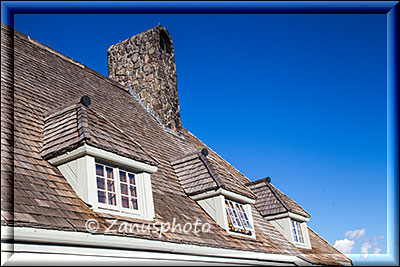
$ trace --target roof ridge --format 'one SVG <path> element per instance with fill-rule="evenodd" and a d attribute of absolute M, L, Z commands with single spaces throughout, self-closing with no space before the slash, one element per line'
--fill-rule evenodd
<path fill-rule="evenodd" d="M 176 158 L 172 160 L 171 165 L 179 165 L 191 160 L 199 159 L 207 170 L 207 171 L 216 184 L 218 188 L 224 188 L 225 186 L 221 179 L 220 178 L 217 172 L 212 165 L 208 159 L 203 155 L 201 151 L 197 151 L 195 152 L 189 153 L 182 156 Z"/>
<path fill-rule="evenodd" d="M 281 194 L 290 200 L 296 205 L 310 217 L 311 217 L 311 215 L 295 201 L 291 198 L 285 194 L 280 190 L 271 184 L 272 188 L 273 186 L 274 188 L 277 192 L 279 194 Z M 291 208 L 291 211 L 294 212 L 296 211 L 292 211 L 293 209 Z M 291 205 L 289 204 L 288 204 L 289 206 Z M 285 202 L 286 204 L 286 201 Z"/>
<path fill-rule="evenodd" d="M 266 186 L 268 187 L 278 200 L 289 213 L 292 209 L 289 206 L 280 195 L 276 190 L 274 186 L 272 186 L 269 182 L 267 183 L 266 181 Z"/>
<path fill-rule="evenodd" d="M 90 139 L 90 130 L 88 125 L 88 121 L 87 110 L 83 104 L 79 103 L 76 108 L 77 116 L 77 127 L 78 131 L 79 141 L 87 139 Z"/>
<path fill-rule="evenodd" d="M 202 141 L 196 136 L 188 130 L 182 126 L 182 128 L 188 132 L 191 135 L 202 143 L 205 148 L 206 146 L 206 148 L 214 153 L 224 161 L 233 169 L 242 175 L 250 182 L 250 179 L 236 168 L 220 155 L 212 149 Z"/>
<path fill-rule="evenodd" d="M 251 186 L 259 183 L 266 182 L 270 183 L 271 179 L 270 177 L 265 177 L 267 178 L 263 178 L 256 180 L 255 180 L 244 184 L 247 186 Z"/>
<path fill-rule="evenodd" d="M 14 31 L 14 35 L 27 41 L 33 45 L 54 55 L 65 61 L 73 64 L 80 67 L 84 70 L 97 76 L 114 85 L 120 89 L 124 91 L 128 92 L 128 88 L 124 87 L 123 85 L 104 75 L 96 71 L 82 63 L 56 50 L 47 45 L 46 45 L 39 41 L 19 31 L 14 28 L 7 25 L 5 25 Z"/>
<path fill-rule="evenodd" d="M 73 64 L 78 66 L 84 70 L 98 77 L 115 86 L 119 89 L 126 92 L 131 95 L 136 96 L 132 94 L 133 90 L 128 87 L 126 87 L 112 79 L 100 73 L 81 63 L 42 43 L 19 31 L 12 28 L 15 32 L 14 36 L 17 36 L 27 41 L 33 45 L 54 55 L 65 61 Z M 144 109 L 158 121 L 160 119 L 148 108 L 140 100 L 139 102 Z M 162 127 L 168 132 L 177 136 L 180 137 L 180 135 L 170 130 L 161 123 L 159 122 Z M 158 27 L 162 27 L 166 30 L 164 26 L 158 25 L 152 28 Z M 154 158 L 153 159 L 160 164 L 158 160 Z M 141 99 L 136 97 L 136 101 Z M 127 39 L 135 37 L 133 36 Z M 149 29 L 150 30 L 153 28 Z"/>
<path fill-rule="evenodd" d="M 225 186 L 221 179 L 220 178 L 218 174 L 215 170 L 212 165 L 209 161 L 202 153 L 198 153 L 200 159 L 203 163 L 207 169 L 210 175 L 213 179 L 219 188 L 225 188 Z"/>

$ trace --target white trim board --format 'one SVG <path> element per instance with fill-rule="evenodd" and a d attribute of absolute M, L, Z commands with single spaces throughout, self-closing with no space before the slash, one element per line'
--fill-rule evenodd
<path fill-rule="evenodd" d="M 158 168 L 154 166 L 125 157 L 116 154 L 108 151 L 84 144 L 84 145 L 72 151 L 66 153 L 57 157 L 50 159 L 49 162 L 57 166 L 75 159 L 83 156 L 88 155 L 95 157 L 96 159 L 100 159 L 114 164 L 118 164 L 119 166 L 126 167 L 145 172 L 151 173 L 155 173 Z"/>
<path fill-rule="evenodd" d="M 226 190 L 222 188 L 218 188 L 220 189 L 207 191 L 206 192 L 191 196 L 190 196 L 193 200 L 198 201 L 204 199 L 209 198 L 220 195 L 224 195 L 227 199 L 230 199 L 242 204 L 254 204 L 256 199 L 252 199 L 248 197 L 240 195 L 236 193 Z"/>
<path fill-rule="evenodd" d="M 171 264 L 179 263 L 178 259 L 184 259 L 185 264 L 191 263 L 198 264 L 219 263 L 223 264 L 264 265 L 310 265 L 310 263 L 292 255 L 283 255 L 215 248 L 192 245 L 174 243 L 155 240 L 149 240 L 130 237 L 114 236 L 76 232 L 49 230 L 24 227 L 14 227 L 2 226 L 2 232 L 5 233 L 2 237 L 2 251 L 15 253 L 11 256 L 11 266 L 14 256 L 16 264 L 24 262 L 33 253 L 65 255 L 69 255 L 84 263 L 95 263 L 92 261 L 86 262 L 86 259 L 78 259 L 77 256 L 100 257 L 105 260 L 108 260 L 102 257 L 110 257 L 114 260 L 118 259 L 123 262 L 128 258 L 131 264 L 133 259 L 139 260 L 156 260 L 159 264 L 165 261 L 172 260 Z M 14 242 L 14 247 L 11 252 L 3 242 Z M 44 261 L 47 259 L 58 260 L 53 257 L 46 257 L 42 256 L 37 260 Z"/>
<path fill-rule="evenodd" d="M 302 222 L 308 222 L 309 220 L 310 219 L 306 217 L 301 215 L 290 212 L 285 212 L 287 213 L 282 213 L 275 215 L 268 216 L 264 216 L 264 219 L 269 220 L 274 220 L 283 218 L 288 217 L 294 220 L 296 220 Z"/>

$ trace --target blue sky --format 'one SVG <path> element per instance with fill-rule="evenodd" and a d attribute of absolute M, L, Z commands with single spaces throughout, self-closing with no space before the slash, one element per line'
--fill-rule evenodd
<path fill-rule="evenodd" d="M 301 205 L 312 215 L 309 226 L 329 242 L 358 255 L 362 246 L 372 253 L 378 248 L 386 254 L 386 15 L 152 15 L 33 15 L 15 15 L 15 28 L 66 55 L 107 76 L 107 50 L 109 46 L 159 24 L 166 27 L 173 39 L 175 49 L 182 122 L 185 127 L 252 180 L 271 176 L 273 184 Z"/>

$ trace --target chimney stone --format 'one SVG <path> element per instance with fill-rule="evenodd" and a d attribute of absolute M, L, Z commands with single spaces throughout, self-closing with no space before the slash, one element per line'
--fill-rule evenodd
<path fill-rule="evenodd" d="M 177 79 L 174 50 L 172 40 L 167 30 L 163 26 L 159 25 L 155 27 L 109 47 L 107 52 L 109 77 L 123 85 L 142 101 L 146 108 L 150 110 L 160 123 L 167 128 L 178 134 L 182 134 L 182 127 L 181 123 L 179 101 L 177 87 Z"/>

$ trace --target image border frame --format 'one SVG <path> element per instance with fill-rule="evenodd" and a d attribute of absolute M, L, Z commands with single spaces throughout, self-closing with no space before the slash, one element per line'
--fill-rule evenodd
<path fill-rule="evenodd" d="M 150 2 L 138 1 L 118 1 L 114 2 L 104 1 L 59 1 L 31 1 L 2 1 L 1 6 L 1 21 L 11 27 L 14 27 L 14 15 L 19 14 L 123 14 L 131 13 L 140 14 L 256 14 L 385 14 L 387 21 L 387 254 L 369 255 L 368 259 L 363 259 L 362 254 L 351 254 L 354 263 L 372 265 L 399 265 L 399 170 L 398 166 L 399 158 L 399 104 L 399 53 L 398 49 L 399 45 L 398 31 L 399 17 L 399 1 L 262 1 L 258 2 L 252 1 L 247 2 L 239 1 L 235 2 L 215 1 L 200 2 L 192 1 L 156 1 Z"/>

